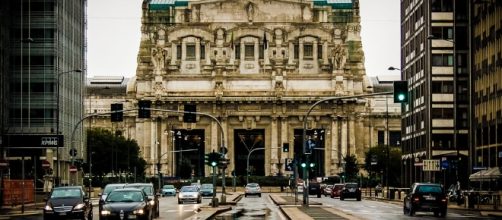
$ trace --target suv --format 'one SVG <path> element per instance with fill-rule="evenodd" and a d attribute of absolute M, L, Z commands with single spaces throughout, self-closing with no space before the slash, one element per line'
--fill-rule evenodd
<path fill-rule="evenodd" d="M 53 188 L 50 194 L 46 199 L 46 204 L 43 209 L 43 220 L 55 219 L 60 217 L 69 218 L 88 219 L 92 219 L 92 205 L 88 197 L 85 192 L 81 186 L 70 186 L 66 187 L 59 187 Z"/>
<path fill-rule="evenodd" d="M 308 186 L 309 190 L 309 195 L 317 195 L 317 198 L 321 198 L 321 188 L 320 183 L 314 182 L 310 182 Z"/>
<path fill-rule="evenodd" d="M 131 183 L 133 184 L 128 184 L 123 188 L 137 188 L 141 189 L 147 194 L 149 201 L 153 208 L 152 209 L 154 218 L 159 217 L 160 213 L 159 210 L 159 199 L 160 195 L 159 193 L 155 194 L 154 192 L 154 188 L 152 183 Z"/>
<path fill-rule="evenodd" d="M 358 183 L 345 183 L 341 191 L 340 192 L 340 200 L 344 200 L 346 198 L 355 198 L 358 200 L 356 201 L 361 201 L 361 191 L 358 185 Z"/>
<path fill-rule="evenodd" d="M 445 192 L 441 184 L 429 183 L 414 183 L 411 187 L 409 193 L 405 196 L 403 206 L 403 212 L 408 215 L 413 216 L 416 211 L 432 211 L 436 217 L 446 217 L 447 211 L 447 197 Z"/>

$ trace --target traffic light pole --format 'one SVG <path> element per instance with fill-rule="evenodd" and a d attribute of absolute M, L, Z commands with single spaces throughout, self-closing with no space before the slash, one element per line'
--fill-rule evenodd
<path fill-rule="evenodd" d="M 338 100 L 366 97 L 376 96 L 387 95 L 391 95 L 395 92 L 382 92 L 380 93 L 376 93 L 357 95 L 350 96 L 332 97 L 320 100 L 311 105 L 304 118 L 303 119 L 303 132 L 302 136 L 303 150 L 304 154 L 306 154 L 306 164 L 310 164 L 308 163 L 309 155 L 312 153 L 307 153 L 306 131 L 307 127 L 307 121 L 310 114 L 315 107 L 320 104 L 327 101 Z M 305 207 L 309 207 L 308 194 L 309 196 L 309 190 L 308 186 L 309 178 L 307 169 L 305 167 L 304 171 L 305 187 L 303 195 L 303 203 Z"/>

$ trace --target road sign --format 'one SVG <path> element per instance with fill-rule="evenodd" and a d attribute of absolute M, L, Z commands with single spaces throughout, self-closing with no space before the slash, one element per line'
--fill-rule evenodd
<path fill-rule="evenodd" d="M 73 148 L 72 149 L 71 148 L 69 152 L 70 156 L 74 157 L 77 156 L 77 149 Z"/>
<path fill-rule="evenodd" d="M 72 164 L 69 168 L 69 172 L 72 173 L 76 173 L 77 171 L 77 167 L 73 165 Z"/>
<path fill-rule="evenodd" d="M 440 164 L 440 160 L 423 160 L 423 171 L 440 171 L 441 169 Z"/>
<path fill-rule="evenodd" d="M 50 164 L 47 160 L 43 160 L 42 163 L 42 168 L 47 169 L 51 168 L 50 167 Z"/>
<path fill-rule="evenodd" d="M 442 160 L 441 163 L 441 168 L 444 169 L 448 169 L 449 165 L 449 161 L 447 160 Z"/>

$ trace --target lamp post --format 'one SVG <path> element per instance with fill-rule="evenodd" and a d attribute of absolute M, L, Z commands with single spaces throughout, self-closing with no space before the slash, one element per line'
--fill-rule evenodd
<path fill-rule="evenodd" d="M 57 82 L 56 89 L 56 135 L 59 135 L 60 113 L 60 88 L 59 90 L 61 76 L 65 74 L 72 73 L 80 73 L 84 72 L 80 69 L 75 69 L 73 70 L 65 71 L 57 73 L 57 77 L 56 84 Z M 59 149 L 59 145 L 56 149 L 56 157 L 57 161 L 56 172 L 56 186 L 60 186 L 60 166 Z"/>
<path fill-rule="evenodd" d="M 247 158 L 246 175 L 246 182 L 248 185 L 249 181 L 249 163 L 250 155 L 255 151 L 259 150 L 263 150 L 266 148 L 255 148 L 250 151 L 249 152 Z M 272 149 L 282 149 L 282 147 L 272 147 L 274 148 L 269 148 Z"/>

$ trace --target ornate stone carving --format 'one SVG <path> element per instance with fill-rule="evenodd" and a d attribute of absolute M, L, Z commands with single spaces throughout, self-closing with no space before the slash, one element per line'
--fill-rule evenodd
<path fill-rule="evenodd" d="M 253 21 L 255 11 L 254 13 L 254 7 L 252 2 L 249 2 L 246 7 L 246 10 L 248 21 L 251 22 Z"/>
<path fill-rule="evenodd" d="M 345 57 L 345 52 L 341 45 L 338 44 L 333 48 L 331 53 L 332 55 L 332 61 L 333 69 L 342 69 L 343 64 Z"/>

